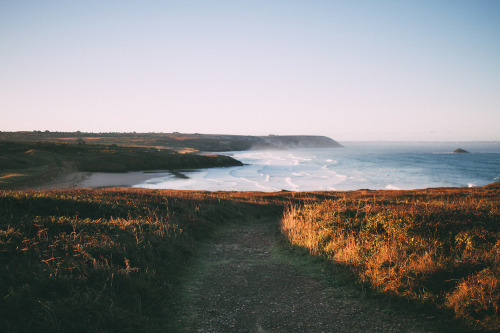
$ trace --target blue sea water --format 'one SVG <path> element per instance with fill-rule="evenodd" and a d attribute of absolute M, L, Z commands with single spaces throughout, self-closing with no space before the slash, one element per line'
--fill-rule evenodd
<path fill-rule="evenodd" d="M 167 172 L 152 173 L 150 179 L 133 187 L 160 189 L 176 189 L 216 191 L 223 190 L 248 191 L 278 191 L 282 190 L 297 191 L 345 190 L 368 189 L 410 189 L 440 187 L 482 186 L 500 180 L 500 142 L 406 143 L 344 142 L 344 148 L 295 149 L 271 151 L 272 150 L 256 150 L 225 153 L 243 162 L 245 166 L 182 171 L 188 179 L 178 178 Z M 470 154 L 459 154 L 451 153 L 457 148 L 466 149 Z"/>

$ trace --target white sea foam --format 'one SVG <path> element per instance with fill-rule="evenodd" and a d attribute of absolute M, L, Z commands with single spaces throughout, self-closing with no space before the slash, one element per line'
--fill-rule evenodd
<path fill-rule="evenodd" d="M 309 158 L 299 157 L 293 154 L 288 154 L 289 159 L 293 160 L 304 161 L 311 161 L 312 159 L 313 158 Z"/>
<path fill-rule="evenodd" d="M 270 191 L 276 191 L 279 189 L 267 186 L 266 186 L 257 181 L 251 180 L 246 178 L 242 178 L 240 179 L 249 183 L 251 187 L 250 186 L 249 190 Z"/>
<path fill-rule="evenodd" d="M 481 186 L 498 180 L 500 167 L 500 146 L 486 154 L 476 153 L 468 155 L 466 159 L 456 154 L 432 154 L 437 151 L 451 151 L 455 148 L 437 149 L 433 147 L 405 146 L 390 147 L 379 145 L 363 146 L 359 145 L 342 149 L 298 149 L 291 151 L 255 151 L 235 152 L 230 155 L 246 164 L 240 167 L 204 169 L 200 171 L 184 172 L 189 179 L 177 178 L 168 173 L 151 174 L 151 179 L 144 181 L 136 187 L 208 190 L 239 190 L 278 191 L 283 189 L 292 191 L 301 190 L 353 190 L 362 188 L 375 189 L 404 189 L 449 186 Z"/>
<path fill-rule="evenodd" d="M 287 177 L 286 176 L 285 181 L 293 190 L 297 190 L 300 186 L 296 184 L 293 182 L 291 177 Z"/>

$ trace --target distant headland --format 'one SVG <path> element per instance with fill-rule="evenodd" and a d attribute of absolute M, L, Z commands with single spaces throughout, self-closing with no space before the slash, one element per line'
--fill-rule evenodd
<path fill-rule="evenodd" d="M 99 133 L 71 132 L 27 131 L 20 132 L 0 132 L 0 141 L 45 141 L 67 143 L 115 144 L 120 146 L 153 147 L 160 149 L 170 149 L 178 151 L 199 151 L 212 152 L 237 151 L 255 149 L 277 149 L 300 148 L 338 148 L 343 147 L 337 141 L 325 136 L 297 135 L 280 135 L 258 136 L 206 134 L 166 133 Z"/>
<path fill-rule="evenodd" d="M 164 133 L 94 133 L 72 132 L 26 131 L 24 132 L 0 132 L 0 189 L 34 188 L 39 185 L 43 188 L 60 188 L 75 187 L 92 172 L 121 173 L 132 171 L 163 170 L 172 170 L 236 166 L 244 165 L 232 157 L 210 153 L 256 149 L 320 148 L 325 147 L 343 147 L 335 141 L 325 136 L 253 136 Z M 130 176 L 113 185 L 130 185 Z"/>

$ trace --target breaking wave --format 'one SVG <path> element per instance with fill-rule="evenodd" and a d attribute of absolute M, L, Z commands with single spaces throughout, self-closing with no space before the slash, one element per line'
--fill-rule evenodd
<path fill-rule="evenodd" d="M 463 155 L 457 154 L 435 154 L 436 151 L 453 151 L 452 147 L 448 148 L 429 146 L 422 147 L 413 145 L 395 147 L 384 145 L 376 146 L 372 144 L 367 146 L 359 144 L 342 148 L 300 149 L 276 151 L 254 151 L 232 152 L 231 156 L 243 162 L 245 166 L 184 171 L 186 178 L 175 177 L 165 172 L 157 174 L 152 173 L 149 179 L 133 187 L 164 189 L 254 191 L 314 191 L 370 189 L 406 189 L 451 186 L 481 186 L 498 180 L 500 176 L 500 148 L 481 153 Z"/>

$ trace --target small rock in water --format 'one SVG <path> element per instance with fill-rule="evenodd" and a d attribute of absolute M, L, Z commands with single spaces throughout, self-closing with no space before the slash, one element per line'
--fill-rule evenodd
<path fill-rule="evenodd" d="M 452 152 L 455 153 L 469 153 L 469 152 L 463 149 L 459 148 L 456 149 Z"/>

